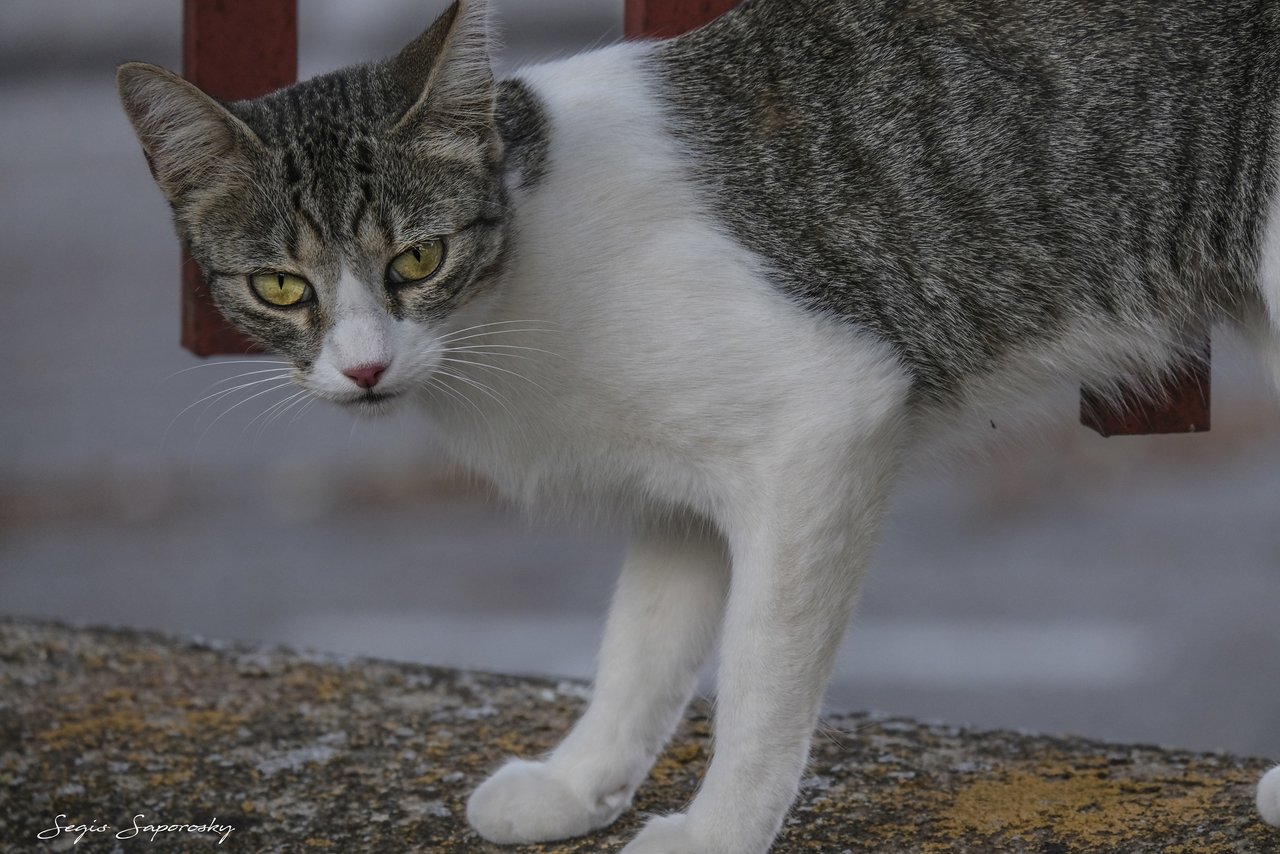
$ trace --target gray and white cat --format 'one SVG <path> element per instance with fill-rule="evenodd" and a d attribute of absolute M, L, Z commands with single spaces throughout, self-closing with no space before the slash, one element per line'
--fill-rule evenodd
<path fill-rule="evenodd" d="M 119 92 L 178 225 L 227 317 L 291 364 L 304 390 L 361 413 L 420 403 L 432 413 L 457 455 L 519 501 L 619 511 L 635 532 L 605 633 L 593 699 L 583 718 L 547 758 L 506 764 L 472 795 L 467 816 L 481 836 L 501 844 L 562 838 L 604 827 L 625 811 L 678 720 L 717 637 L 721 646 L 714 759 L 687 813 L 651 819 L 625 854 L 755 854 L 767 851 L 797 791 L 825 682 L 861 582 L 894 474 L 919 437 L 962 413 L 1025 395 L 1057 375 L 1100 383 L 1129 372 L 1159 373 L 1183 353 L 1188 335 L 1218 321 L 1243 327 L 1280 380 L 1280 207 L 1277 203 L 1280 0 L 751 0 L 713 25 L 669 42 L 622 44 L 493 79 L 485 0 L 461 0 L 394 59 L 325 75 L 253 101 L 221 104 L 163 69 L 132 62 L 119 69 Z M 1258 788 L 1261 815 L 1280 825 L 1280 773 Z"/>

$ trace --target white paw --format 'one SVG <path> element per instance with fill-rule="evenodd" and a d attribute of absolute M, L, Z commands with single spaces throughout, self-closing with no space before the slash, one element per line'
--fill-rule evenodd
<path fill-rule="evenodd" d="M 630 804 L 629 794 L 618 793 L 610 797 L 604 797 L 592 803 L 574 793 L 567 783 L 549 772 L 545 763 L 512 759 L 477 788 L 468 801 L 467 818 L 471 827 L 485 839 L 498 844 L 519 844 L 558 840 L 581 835 L 612 823 Z"/>
<path fill-rule="evenodd" d="M 688 830 L 686 816 L 682 814 L 655 817 L 648 821 L 639 834 L 622 850 L 619 854 L 715 854 L 694 840 Z"/>
<path fill-rule="evenodd" d="M 1280 765 L 1265 774 L 1260 780 L 1257 791 L 1257 808 L 1260 815 L 1265 822 L 1273 826 L 1280 827 Z"/>

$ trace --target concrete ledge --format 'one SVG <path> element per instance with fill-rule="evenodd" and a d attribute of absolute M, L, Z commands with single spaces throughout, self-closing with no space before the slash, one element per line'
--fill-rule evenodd
<path fill-rule="evenodd" d="M 507 754 L 532 755 L 550 748 L 582 707 L 586 690 L 579 684 L 458 672 L 370 660 L 353 660 L 202 640 L 10 620 L 0 622 L 0 850 L 176 851 L 180 850 L 500 852 L 467 830 L 463 807 L 470 790 Z M 1280 834 L 1260 823 L 1253 809 L 1254 785 L 1268 763 L 1226 756 L 921 724 L 908 720 L 852 714 L 829 720 L 815 743 L 811 773 L 775 850 L 779 852 L 1112 852 L 1116 854 L 1280 851 Z M 637 809 L 609 830 L 585 839 L 524 849 L 543 853 L 615 851 L 635 832 L 645 813 L 677 810 L 692 796 L 708 755 L 709 725 L 706 706 L 697 705 L 637 799 Z M 235 827 L 220 846 L 215 835 L 176 830 L 117 840 L 140 813 L 139 824 L 217 824 Z M 52 828 L 59 813 L 63 824 L 112 825 L 88 832 L 73 850 L 69 831 L 42 843 L 37 835 Z"/>

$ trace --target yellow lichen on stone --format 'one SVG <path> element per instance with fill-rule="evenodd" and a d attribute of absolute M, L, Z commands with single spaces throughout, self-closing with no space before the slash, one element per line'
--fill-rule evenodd
<path fill-rule="evenodd" d="M 982 838 L 1042 831 L 1065 843 L 1079 846 L 1113 844 L 1149 836 L 1153 830 L 1168 830 L 1175 826 L 1194 826 L 1208 815 L 1213 798 L 1221 792 L 1227 781 L 1190 776 L 1156 782 L 1111 778 L 1105 771 L 1068 765 L 1050 765 L 1026 770 L 1014 769 L 976 780 L 961 789 L 947 806 L 940 805 L 938 823 L 945 837 L 960 838 L 976 834 Z"/>
<path fill-rule="evenodd" d="M 224 731 L 237 729 L 245 723 L 247 719 L 241 715 L 225 712 L 217 709 L 189 710 L 185 715 L 185 720 L 180 727 L 186 734 L 192 734 L 220 730 Z"/>
<path fill-rule="evenodd" d="M 521 756 L 540 753 L 548 750 L 554 746 L 549 739 L 513 730 L 505 730 L 492 733 L 486 740 L 487 744 L 491 746 L 502 754 Z"/>
<path fill-rule="evenodd" d="M 131 740 L 139 737 L 163 734 L 162 730 L 135 711 L 120 710 L 105 712 L 99 709 L 89 709 L 79 715 L 57 723 L 53 726 L 37 734 L 37 738 L 54 748 L 75 747 L 85 749 L 99 744 L 110 739 L 128 735 Z"/>
<path fill-rule="evenodd" d="M 200 645 L 141 634 L 0 621 L 0 681 L 5 682 L 5 730 L 18 750 L 0 751 L 0 823 L 7 838 L 34 840 L 49 825 L 51 804 L 81 820 L 108 820 L 130 804 L 175 821 L 195 819 L 207 809 L 238 828 L 227 844 L 249 851 L 274 851 L 294 840 L 298 850 L 496 852 L 465 825 L 466 796 L 509 755 L 536 758 L 567 731 L 582 704 L 556 683 L 363 660 L 324 664 L 281 651 Z M 1280 835 L 1260 822 L 1252 805 L 1257 779 L 1271 764 L 1261 760 L 953 727 L 847 714 L 815 740 L 812 761 L 794 811 L 783 826 L 776 852 L 916 854 L 1280 854 Z M 582 838 L 526 848 L 543 854 L 594 854 L 621 849 L 648 817 L 685 808 L 711 756 L 709 707 L 696 703 L 631 810 L 612 827 Z M 293 773 L 266 773 L 274 756 L 307 765 Z M 50 658 L 51 640 L 64 642 L 78 657 Z M 304 761 L 331 753 L 333 762 Z"/>
<path fill-rule="evenodd" d="M 333 673 L 328 673 L 313 667 L 303 667 L 288 673 L 284 678 L 285 684 L 293 688 L 308 688 L 316 701 L 328 703 L 344 698 L 359 688 L 354 679 L 344 679 Z"/>
<path fill-rule="evenodd" d="M 154 773 L 147 776 L 147 784 L 152 787 L 159 788 L 170 788 L 188 783 L 194 778 L 194 771 L 184 769 L 163 773 Z"/>
<path fill-rule="evenodd" d="M 696 769 L 705 761 L 705 755 L 700 743 L 692 741 L 677 741 L 657 760 L 651 775 L 659 785 L 667 785 L 687 776 L 692 768 Z"/>

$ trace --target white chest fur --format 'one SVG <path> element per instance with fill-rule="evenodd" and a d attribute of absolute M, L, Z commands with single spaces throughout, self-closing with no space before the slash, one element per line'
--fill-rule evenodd
<path fill-rule="evenodd" d="M 734 486 L 771 465 L 780 443 L 799 441 L 805 429 L 829 418 L 850 422 L 877 415 L 878 400 L 895 404 L 906 391 L 906 378 L 886 347 L 850 328 L 803 312 L 773 289 L 761 260 L 722 232 L 700 204 L 649 88 L 646 44 L 627 44 L 528 70 L 521 75 L 542 99 L 550 116 L 551 146 L 547 174 L 533 189 L 515 194 L 515 249 L 493 297 L 469 306 L 459 324 L 503 323 L 503 344 L 534 348 L 503 364 L 521 378 L 475 369 L 470 377 L 489 386 L 507 405 L 481 393 L 468 396 L 485 411 L 482 419 L 464 407 L 453 408 L 448 428 L 459 451 L 514 495 L 533 501 L 548 494 L 656 500 L 711 511 L 729 501 Z"/>

